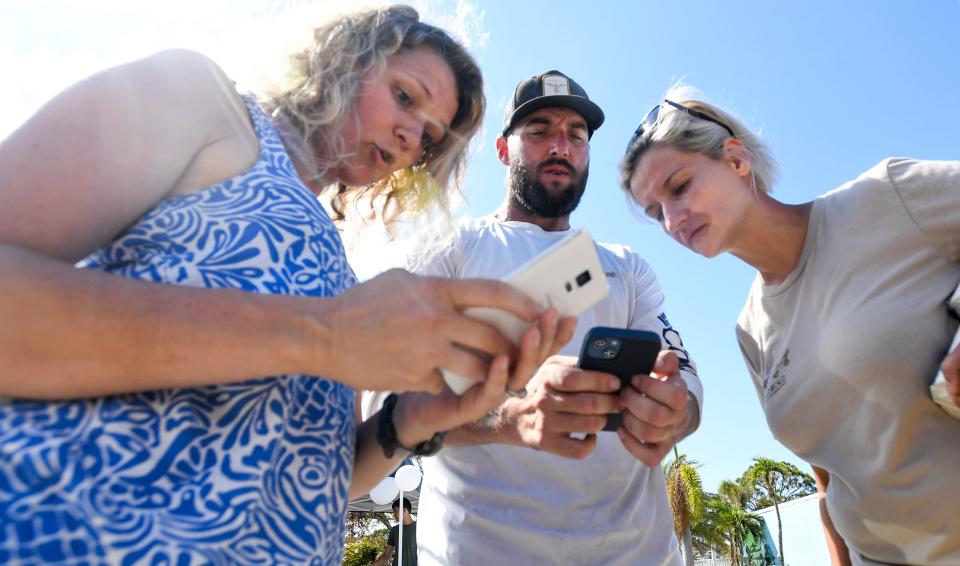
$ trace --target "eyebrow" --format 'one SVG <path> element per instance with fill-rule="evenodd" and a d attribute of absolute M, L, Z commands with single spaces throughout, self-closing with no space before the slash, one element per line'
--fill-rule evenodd
<path fill-rule="evenodd" d="M 683 169 L 682 165 L 672 172 L 668 176 L 661 184 L 661 188 L 665 188 L 672 184 L 673 178 Z M 649 209 L 655 204 L 651 203 L 643 208 L 644 213 L 652 217 L 653 215 L 649 213 Z"/>
<path fill-rule="evenodd" d="M 427 98 L 432 99 L 432 93 L 424 81 L 419 77 L 414 77 L 414 79 L 420 86 L 426 94 Z"/>
<path fill-rule="evenodd" d="M 679 167 L 670 174 L 664 181 L 661 185 L 662 188 L 665 188 L 672 184 L 671 182 L 675 175 L 677 175 L 683 167 L 682 165 L 681 167 Z"/>
<path fill-rule="evenodd" d="M 544 117 L 534 117 L 527 121 L 523 126 L 535 125 L 554 126 L 556 122 Z M 573 129 L 588 130 L 585 121 L 579 120 L 571 123 L 570 126 Z"/>
<path fill-rule="evenodd" d="M 524 126 L 537 125 L 549 126 L 553 125 L 553 122 L 546 118 L 540 117 L 533 117 L 524 124 Z"/>

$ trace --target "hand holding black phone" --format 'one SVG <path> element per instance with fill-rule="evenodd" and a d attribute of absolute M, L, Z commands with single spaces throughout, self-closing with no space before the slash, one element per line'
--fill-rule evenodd
<path fill-rule="evenodd" d="M 657 334 L 649 331 L 604 327 L 593 327 L 585 336 L 578 362 L 578 368 L 587 370 L 607 372 L 619 378 L 622 387 L 630 382 L 633 376 L 639 374 L 648 374 L 653 370 L 662 342 Z M 622 413 L 607 414 L 607 421 L 604 431 L 616 431 L 622 424 Z"/>

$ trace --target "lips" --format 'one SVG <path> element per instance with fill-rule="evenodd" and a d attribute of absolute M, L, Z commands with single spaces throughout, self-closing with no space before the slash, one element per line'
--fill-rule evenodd
<path fill-rule="evenodd" d="M 557 176 L 565 178 L 571 177 L 576 173 L 572 166 L 566 163 L 557 161 L 549 161 L 540 166 L 540 171 L 545 174 Z"/>
<path fill-rule="evenodd" d="M 376 144 L 371 144 L 372 146 L 373 158 L 377 166 L 383 166 L 390 165 L 394 159 L 393 155 Z"/>
<path fill-rule="evenodd" d="M 707 224 L 703 224 L 693 230 L 693 231 L 689 232 L 686 238 L 688 246 L 692 246 L 694 239 L 699 236 L 706 232 Z"/>

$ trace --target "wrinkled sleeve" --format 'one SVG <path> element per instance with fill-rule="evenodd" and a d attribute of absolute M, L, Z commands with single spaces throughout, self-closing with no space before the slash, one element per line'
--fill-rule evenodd
<path fill-rule="evenodd" d="M 680 373 L 686 384 L 689 391 L 696 398 L 701 416 L 703 409 L 703 388 L 694 362 L 684 344 L 680 333 L 670 322 L 665 311 L 665 298 L 660 285 L 652 269 L 644 260 L 631 251 L 635 285 L 635 305 L 630 324 L 631 328 L 654 331 L 660 335 L 662 347 L 676 353 L 680 363 Z"/>
<path fill-rule="evenodd" d="M 889 179 L 907 212 L 928 241 L 953 262 L 960 260 L 960 161 L 922 161 L 900 158 L 894 158 L 887 161 L 887 172 Z"/>
<path fill-rule="evenodd" d="M 760 352 L 759 347 L 755 339 L 744 327 L 742 322 L 738 321 L 736 332 L 737 339 L 743 358 L 759 399 L 762 405 L 765 398 L 762 375 L 760 369 Z"/>

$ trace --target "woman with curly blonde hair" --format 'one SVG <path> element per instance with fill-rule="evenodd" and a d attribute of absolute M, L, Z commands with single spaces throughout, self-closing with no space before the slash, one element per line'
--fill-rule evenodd
<path fill-rule="evenodd" d="M 340 564 L 346 501 L 367 491 L 408 453 L 438 450 L 444 431 L 476 419 L 501 402 L 506 388 L 522 388 L 536 367 L 571 335 L 573 320 L 562 320 L 498 281 L 440 281 L 395 270 L 357 285 L 335 226 L 316 196 L 331 186 L 342 199 L 370 190 L 392 217 L 442 200 L 463 167 L 466 144 L 479 126 L 484 104 L 480 72 L 472 58 L 443 31 L 419 21 L 416 10 L 397 6 L 345 15 L 315 30 L 312 45 L 297 56 L 295 84 L 261 106 L 253 96 L 241 96 L 217 65 L 195 52 L 169 51 L 101 72 L 59 94 L 0 144 L 0 501 L 0 562 L 225 564 L 276 563 Z M 461 314 L 474 306 L 502 308 L 532 323 L 518 348 L 491 327 Z M 356 423 L 354 388 L 403 392 L 371 421 Z M 448 368 L 481 383 L 459 397 L 445 390 L 438 368 Z"/>
<path fill-rule="evenodd" d="M 322 179 L 343 162 L 349 160 L 352 149 L 345 145 L 343 129 L 358 118 L 347 111 L 371 70 L 383 71 L 391 54 L 420 47 L 429 47 L 442 56 L 453 73 L 458 92 L 457 111 L 443 135 L 432 140 L 428 130 L 423 153 L 413 166 L 401 169 L 367 184 L 362 191 L 350 190 L 343 182 L 337 185 L 337 197 L 333 200 L 337 214 L 342 218 L 347 198 L 358 198 L 358 192 L 372 192 L 371 198 L 382 197 L 382 210 L 388 223 L 407 210 L 421 210 L 431 205 L 446 206 L 448 189 L 459 186 L 466 163 L 467 144 L 480 127 L 485 105 L 480 72 L 472 58 L 440 29 L 421 24 L 412 28 L 401 23 L 416 17 L 416 12 L 407 6 L 396 6 L 371 18 L 364 12 L 347 15 L 315 30 L 313 44 L 294 56 L 293 85 L 283 92 L 272 96 L 269 105 L 288 133 L 284 138 L 299 156 L 311 152 L 327 156 L 325 163 L 306 163 L 307 173 L 314 179 Z"/>

